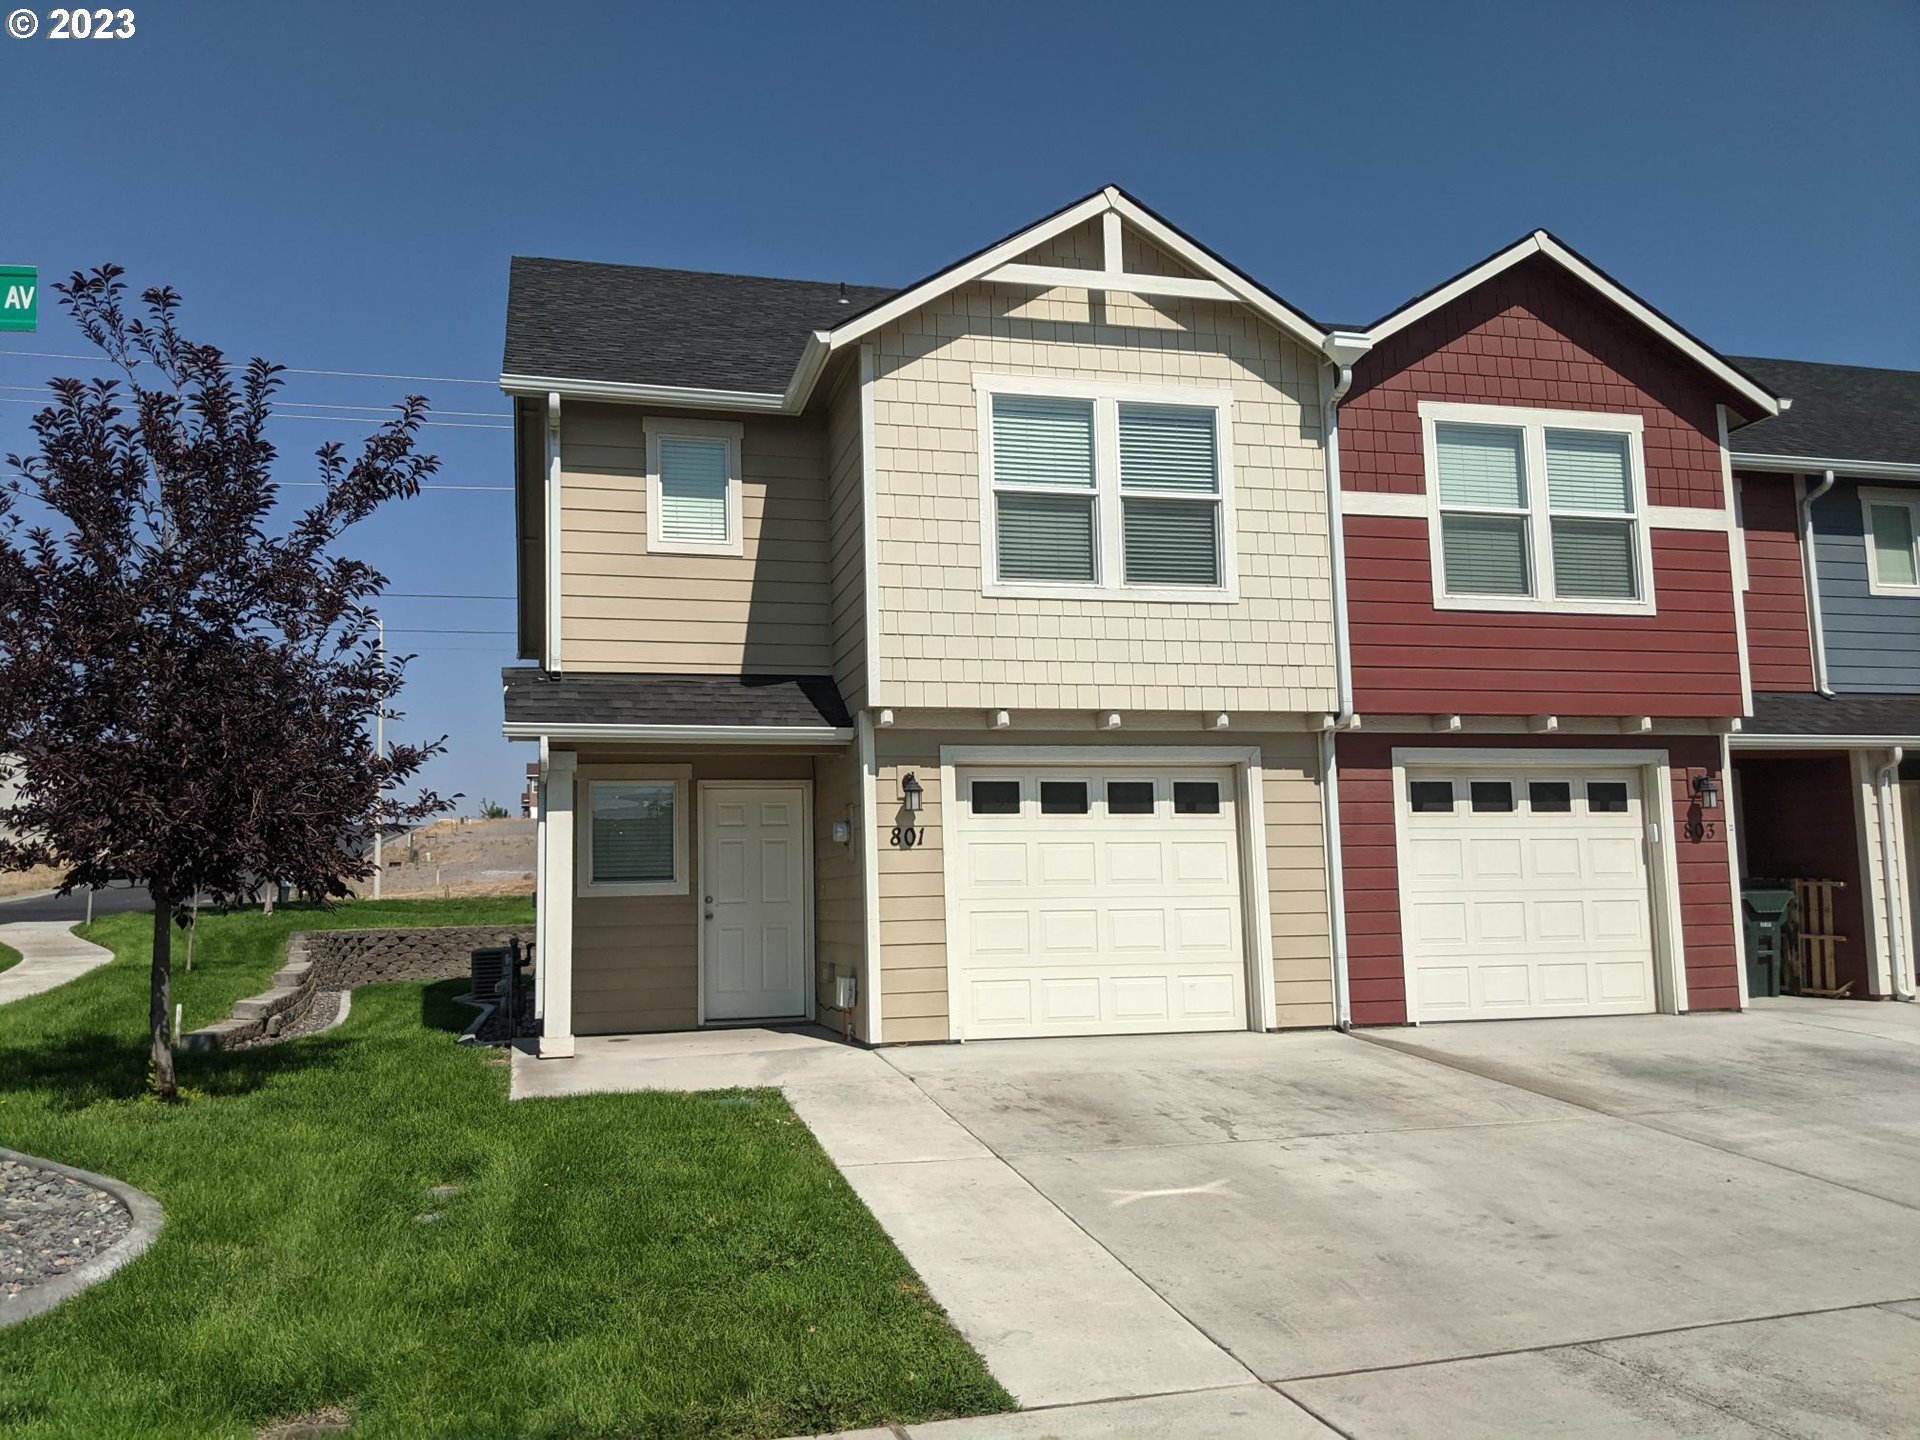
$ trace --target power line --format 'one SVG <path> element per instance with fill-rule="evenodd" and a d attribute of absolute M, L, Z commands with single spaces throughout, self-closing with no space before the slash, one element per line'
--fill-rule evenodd
<path fill-rule="evenodd" d="M 347 411 L 375 412 L 384 417 L 387 412 L 394 408 L 368 404 L 350 405 L 311 401 L 289 397 L 283 399 L 284 406 L 296 409 L 317 409 Z M 492 411 L 467 411 L 430 408 L 429 413 L 434 416 L 451 416 L 469 418 L 510 418 L 510 412 Z M 52 393 L 52 385 L 0 385 L 0 391 L 11 391 L 27 393 Z"/>
<path fill-rule="evenodd" d="M 426 383 L 478 385 L 498 388 L 498 380 L 461 377 L 428 376 L 392 373 L 282 367 L 282 373 L 326 377 L 414 381 Z M 0 350 L 0 357 L 9 356 L 60 359 L 80 361 L 99 361 L 103 356 L 57 352 L 44 352 L 29 350 Z M 244 368 L 235 362 L 228 362 L 228 368 Z"/>
<path fill-rule="evenodd" d="M 517 631 L 509 629 L 479 628 L 400 627 L 386 627 L 386 634 L 430 634 L 508 636 L 517 634 Z"/>
<path fill-rule="evenodd" d="M 501 486 L 443 484 L 432 481 L 422 483 L 421 494 L 453 492 L 482 493 L 512 493 L 513 487 Z M 279 483 L 281 488 L 327 488 L 324 482 L 292 481 Z"/>
<path fill-rule="evenodd" d="M 518 597 L 512 595 L 492 594 L 470 594 L 435 592 L 400 592 L 388 591 L 383 593 L 386 598 L 457 600 L 511 601 Z"/>
<path fill-rule="evenodd" d="M 299 420 L 338 424 L 378 425 L 388 423 L 384 419 L 347 415 L 308 415 L 274 411 L 269 414 L 269 420 Z M 431 419 L 425 419 L 418 423 L 430 428 L 456 428 L 507 432 L 513 430 L 513 425 L 484 424 L 461 421 L 448 422 Z M 46 407 L 46 401 L 0 396 L 0 403 Z"/>

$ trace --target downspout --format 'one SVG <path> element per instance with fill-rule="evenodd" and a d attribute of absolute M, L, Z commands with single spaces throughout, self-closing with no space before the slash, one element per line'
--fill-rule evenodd
<path fill-rule="evenodd" d="M 1904 966 L 1904 917 L 1898 885 L 1898 868 L 1895 861 L 1892 803 L 1893 779 L 1904 757 L 1903 747 L 1896 745 L 1889 748 L 1887 762 L 1876 772 L 1875 783 L 1880 835 L 1882 881 L 1887 897 L 1889 975 L 1892 999 L 1910 1002 L 1915 998 L 1902 990 Z"/>
<path fill-rule="evenodd" d="M 1799 515 L 1804 578 L 1808 605 L 1815 692 L 1829 698 L 1834 695 L 1829 682 L 1824 636 L 1824 626 L 1818 581 L 1812 509 L 1814 503 L 1835 485 L 1835 471 L 1828 469 L 1816 487 L 1805 493 L 1799 504 Z"/>
<path fill-rule="evenodd" d="M 1347 922 L 1344 889 L 1336 743 L 1337 732 L 1355 724 L 1338 439 L 1339 407 L 1353 384 L 1353 366 L 1372 348 L 1370 337 L 1337 331 L 1324 338 L 1322 349 L 1336 371 L 1336 381 L 1325 407 L 1325 469 L 1335 661 L 1336 711 L 1331 728 L 1320 731 L 1320 773 L 1336 1027 L 1343 1032 L 1352 1030 Z"/>

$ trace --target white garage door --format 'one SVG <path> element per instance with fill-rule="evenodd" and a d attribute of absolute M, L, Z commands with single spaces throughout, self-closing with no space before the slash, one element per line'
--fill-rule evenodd
<path fill-rule="evenodd" d="M 1652 924 L 1643 797 L 1638 770 L 1519 771 L 1408 769 L 1403 808 L 1402 914 L 1409 983 L 1418 1020 L 1622 1014 L 1655 1010 Z"/>
<path fill-rule="evenodd" d="M 1230 769 L 997 769 L 959 769 L 945 812 L 948 881 L 955 900 L 948 961 L 954 970 L 956 1030 L 967 1038 L 1231 1029 L 1247 1024 L 1234 774 Z"/>

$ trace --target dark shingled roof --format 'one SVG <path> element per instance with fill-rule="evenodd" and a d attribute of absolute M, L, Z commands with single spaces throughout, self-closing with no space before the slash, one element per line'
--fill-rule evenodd
<path fill-rule="evenodd" d="M 1809 692 L 1791 693 L 1757 693 L 1754 697 L 1754 714 L 1744 727 L 1745 734 L 1767 736 L 1920 738 L 1920 695 L 1856 694 L 1827 697 Z"/>
<path fill-rule="evenodd" d="M 783 393 L 810 333 L 838 325 L 896 293 L 891 289 L 857 286 L 835 284 L 515 256 L 511 262 L 503 373 L 516 375 L 763 393 Z"/>
<path fill-rule="evenodd" d="M 821 728 L 847 728 L 853 723 L 831 677 L 750 676 L 565 672 L 551 675 L 534 667 L 503 668 L 506 722 L 513 724 L 565 726 L 585 724 Z"/>
<path fill-rule="evenodd" d="M 1754 357 L 1730 357 L 1733 362 L 1776 393 L 1792 398 L 1793 405 L 1781 415 L 1746 426 L 1729 437 L 1735 453 L 1878 462 L 1920 464 L 1920 371 L 1884 369 Z"/>

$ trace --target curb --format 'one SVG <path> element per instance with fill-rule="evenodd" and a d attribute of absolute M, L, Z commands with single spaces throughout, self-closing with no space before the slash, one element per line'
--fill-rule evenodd
<path fill-rule="evenodd" d="M 0 1303 L 0 1329 L 39 1316 L 101 1281 L 146 1251 L 160 1234 L 166 1220 L 159 1204 L 141 1191 L 116 1179 L 1 1147 L 0 1158 L 54 1173 L 106 1191 L 122 1203 L 131 1215 L 130 1231 L 112 1246 L 73 1271 L 33 1286 L 13 1301 Z"/>

